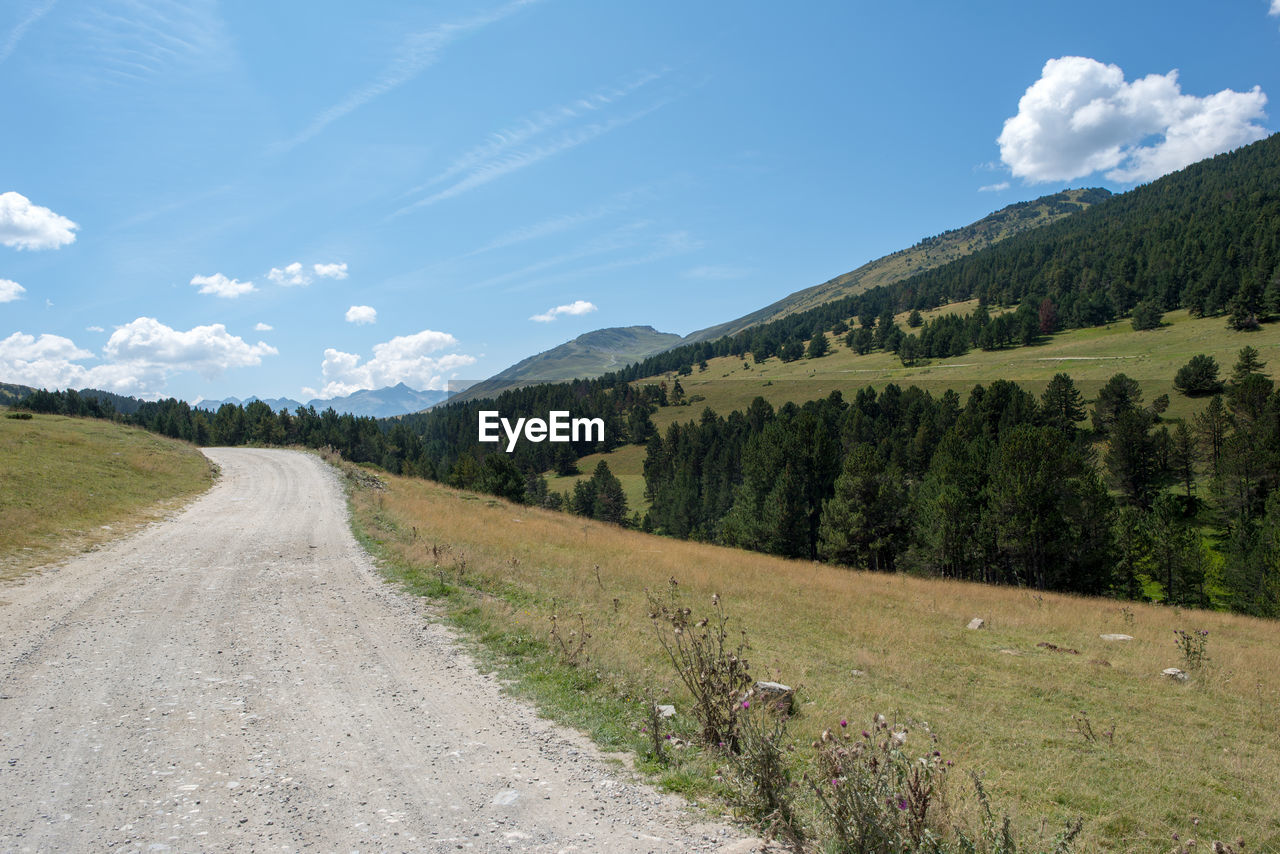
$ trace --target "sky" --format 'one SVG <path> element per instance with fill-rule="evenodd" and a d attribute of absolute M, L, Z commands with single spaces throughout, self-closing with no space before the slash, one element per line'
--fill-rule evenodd
<path fill-rule="evenodd" d="M 682 335 L 735 317 L 1014 202 L 1083 185 L 1121 191 L 1274 132 L 1280 94 L 1280 0 L 1205 2 L 708 2 L 563 0 L 271 0 L 5 0 L 0 3 L 0 380 L 47 388 L 96 387 L 147 398 L 327 397 L 404 382 L 418 390 L 475 381 L 592 329 L 642 324 Z"/>

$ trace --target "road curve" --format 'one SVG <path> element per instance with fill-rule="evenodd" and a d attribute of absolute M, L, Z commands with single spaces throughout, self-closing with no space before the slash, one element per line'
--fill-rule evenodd
<path fill-rule="evenodd" d="M 540 719 L 478 670 L 422 602 L 387 587 L 349 531 L 345 501 L 333 471 L 312 455 L 278 450 L 209 449 L 223 476 L 209 492 L 180 513 L 132 536 L 0 589 L 0 851 L 395 851 L 662 852 L 750 850 L 733 830 L 695 820 L 677 800 L 626 780 L 583 737 Z"/>

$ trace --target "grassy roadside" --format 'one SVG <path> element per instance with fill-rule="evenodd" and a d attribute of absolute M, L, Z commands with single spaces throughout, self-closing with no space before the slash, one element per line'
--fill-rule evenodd
<path fill-rule="evenodd" d="M 209 487 L 214 474 L 207 459 L 193 446 L 107 421 L 38 414 L 29 419 L 8 418 L 9 410 L 0 407 L 0 544 L 0 581 L 11 579 L 34 567 L 74 554 L 154 519 Z"/>
<path fill-rule="evenodd" d="M 639 730 L 646 695 L 677 705 L 676 737 L 692 729 L 686 696 L 661 656 L 647 614 L 644 588 L 662 589 L 674 575 L 692 607 L 703 609 L 714 591 L 750 635 L 754 675 L 801 686 L 800 714 L 792 727 L 801 745 L 844 716 L 856 723 L 881 712 L 892 718 L 928 721 L 957 766 L 981 773 L 998 806 L 1010 810 L 1022 836 L 1045 838 L 1070 817 L 1083 816 L 1087 827 L 1080 849 L 1131 852 L 1172 849 L 1173 833 L 1205 840 L 1245 838 L 1248 852 L 1280 847 L 1280 672 L 1280 624 L 1228 615 L 851 571 L 652 536 L 452 490 L 429 482 L 385 476 L 386 490 L 352 490 L 353 528 L 394 579 L 438 600 L 449 619 L 478 640 L 486 655 L 549 715 L 588 732 L 606 748 L 648 753 L 646 737 Z M 719 790 L 715 761 L 689 750 L 658 775 L 661 785 L 696 794 Z M 1162 668 L 1183 665 L 1172 636 L 1179 629 L 1208 629 L 1211 665 L 1184 685 L 1160 677 Z M 553 613 L 564 637 L 582 614 L 589 662 L 566 667 L 548 633 Z M 964 629 L 975 615 L 988 621 L 982 632 Z M 1129 633 L 1133 641 L 1104 641 L 1103 633 Z M 1094 738 L 1081 731 L 1081 712 L 1091 721 Z"/>

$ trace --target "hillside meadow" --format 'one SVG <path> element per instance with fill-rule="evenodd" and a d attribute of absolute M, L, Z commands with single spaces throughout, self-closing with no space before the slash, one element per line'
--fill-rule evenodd
<path fill-rule="evenodd" d="M 1127 319 L 1103 326 L 1065 331 L 1049 336 L 1040 345 L 993 351 L 972 350 L 964 356 L 904 367 L 896 355 L 879 351 L 860 355 L 846 347 L 844 337 L 826 333 L 832 351 L 825 357 L 784 363 L 775 356 L 757 365 L 749 358 L 720 357 L 707 361 L 707 368 L 678 378 L 689 404 L 660 407 L 651 417 L 659 432 L 673 423 L 697 420 L 706 406 L 723 416 L 746 407 L 759 395 L 775 407 L 823 398 L 838 390 L 848 401 L 863 387 L 879 389 L 892 382 L 902 387 L 916 385 L 938 395 L 953 389 L 964 399 L 973 387 L 1000 379 L 1012 380 L 1038 396 L 1057 372 L 1068 373 L 1089 403 L 1109 377 L 1122 372 L 1140 382 L 1146 403 L 1167 394 L 1171 403 L 1163 418 L 1173 421 L 1188 419 L 1203 408 L 1206 399 L 1183 396 L 1172 386 L 1175 374 L 1192 356 L 1202 353 L 1216 358 L 1222 379 L 1228 377 L 1241 347 L 1253 346 L 1267 365 L 1264 372 L 1280 377 L 1280 323 L 1264 324 L 1257 332 L 1229 332 L 1222 317 L 1194 318 L 1185 309 L 1167 313 L 1160 329 L 1135 333 Z M 548 486 L 555 491 L 571 491 L 576 481 L 590 474 L 603 458 L 626 489 L 630 510 L 645 510 L 643 474 L 644 447 L 627 445 L 606 454 L 592 454 L 579 460 L 580 476 L 559 477 L 547 472 Z M 978 305 L 975 299 L 921 313 L 926 320 L 942 314 L 968 314 Z M 677 375 L 670 373 L 638 380 L 637 385 L 665 382 L 670 390 Z M 899 327 L 908 332 L 906 312 L 896 316 Z"/>
<path fill-rule="evenodd" d="M 157 518 L 208 487 L 214 477 L 208 461 L 194 446 L 104 420 L 41 414 L 28 418 L 8 418 L 9 409 L 0 409 L 0 581 L 32 568 L 83 550 Z"/>
<path fill-rule="evenodd" d="M 644 750 L 638 724 L 646 695 L 674 702 L 687 731 L 689 701 L 657 645 L 644 591 L 664 591 L 673 577 L 688 606 L 705 615 L 713 593 L 750 639 L 752 674 L 800 687 L 799 710 L 791 734 L 802 746 L 843 717 L 856 726 L 880 713 L 898 721 L 927 721 L 958 768 L 980 772 L 998 808 L 1009 810 L 1023 837 L 1044 839 L 1073 816 L 1086 820 L 1081 851 L 1172 851 L 1174 838 L 1246 840 L 1246 852 L 1280 848 L 1280 624 L 1244 617 L 947 581 L 855 571 L 649 535 L 450 489 L 435 483 L 387 476 L 386 490 L 353 489 L 355 530 L 382 560 L 389 576 L 420 592 L 436 595 L 455 622 L 467 628 L 549 712 L 586 730 L 608 746 Z M 1185 665 L 1173 637 L 1177 629 L 1208 631 L 1209 665 L 1183 684 L 1161 676 L 1162 669 Z M 566 677 L 547 650 L 552 614 L 564 639 L 568 628 L 589 633 L 578 669 Z M 659 773 L 669 788 L 705 793 L 715 789 L 709 765 L 690 760 Z M 952 792 L 960 815 L 973 806 L 962 777 Z M 1131 641 L 1104 641 L 1107 633 L 1131 634 Z M 987 621 L 982 631 L 965 628 L 975 616 Z"/>

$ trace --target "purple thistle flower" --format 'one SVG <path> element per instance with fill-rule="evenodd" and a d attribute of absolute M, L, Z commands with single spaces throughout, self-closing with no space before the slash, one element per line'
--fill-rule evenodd
<path fill-rule="evenodd" d="M 907 810 L 908 806 L 907 800 L 903 797 L 899 797 L 897 804 L 898 809 L 902 811 Z"/>
<path fill-rule="evenodd" d="M 749 709 L 750 705 L 749 700 L 743 700 L 741 703 L 742 708 L 745 709 Z"/>
<path fill-rule="evenodd" d="M 840 724 L 841 728 L 847 727 L 847 720 L 845 719 L 841 719 Z"/>

